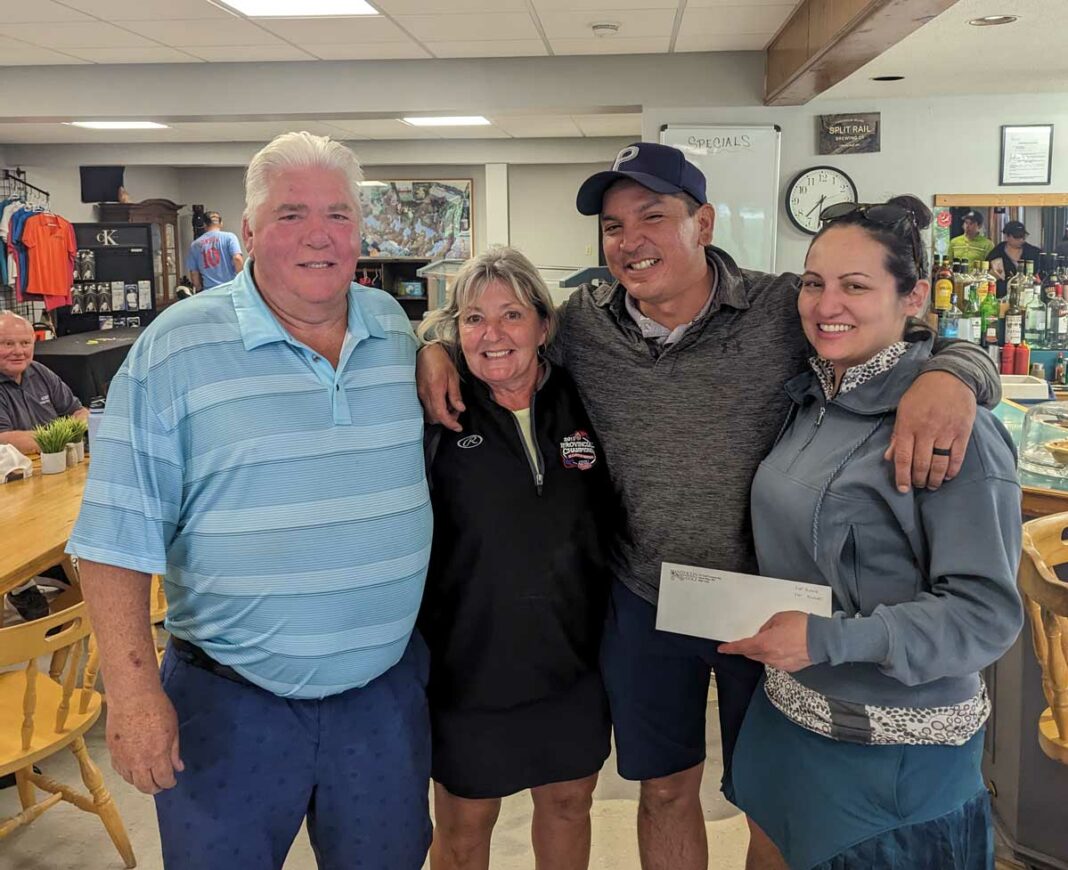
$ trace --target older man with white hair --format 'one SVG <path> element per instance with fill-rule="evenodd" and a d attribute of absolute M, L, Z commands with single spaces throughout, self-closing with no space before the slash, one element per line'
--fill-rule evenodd
<path fill-rule="evenodd" d="M 324 137 L 292 132 L 276 138 L 253 158 L 247 172 L 243 236 L 251 263 L 232 281 L 166 311 L 147 328 L 113 382 L 70 552 L 78 556 L 108 689 L 107 739 L 115 769 L 143 792 L 155 794 L 165 863 L 169 870 L 280 868 L 304 819 L 321 868 L 418 869 L 428 848 L 429 727 L 425 696 L 427 652 L 414 627 L 429 557 L 432 521 L 422 455 L 422 416 L 414 384 L 415 339 L 406 316 L 392 296 L 351 283 L 360 249 L 359 165 L 351 150 Z M 147 618 L 151 574 L 165 574 L 171 644 L 158 672 Z"/>
<path fill-rule="evenodd" d="M 14 312 L 4 311 L 0 313 L 0 444 L 10 444 L 26 455 L 37 454 L 38 448 L 32 431 L 36 426 L 46 424 L 60 416 L 70 416 L 84 420 L 88 418 L 88 412 L 68 387 L 54 372 L 33 359 L 35 333 L 31 322 Z M 25 621 L 41 618 L 48 614 L 48 601 L 37 586 L 35 578 L 8 592 L 8 602 Z M 49 575 L 58 580 L 63 576 L 61 571 L 54 571 Z"/>

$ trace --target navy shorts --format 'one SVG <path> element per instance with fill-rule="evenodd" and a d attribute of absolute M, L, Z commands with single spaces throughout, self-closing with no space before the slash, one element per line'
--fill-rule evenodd
<path fill-rule="evenodd" d="M 420 870 L 432 837 L 428 801 L 430 758 L 430 732 L 425 690 L 429 658 L 424 641 L 415 632 L 401 661 L 366 686 L 319 700 L 287 700 L 259 688 L 238 683 L 191 663 L 169 647 L 162 666 L 163 686 L 178 714 L 180 753 L 185 766 L 174 787 L 155 796 L 165 866 L 170 870 L 272 870 L 280 868 L 305 818 L 319 867 L 328 870 Z"/>
<path fill-rule="evenodd" d="M 675 774 L 703 762 L 706 755 L 705 718 L 711 671 L 715 670 L 724 768 L 722 787 L 727 797 L 731 799 L 730 774 L 732 753 L 750 700 L 763 672 L 763 665 L 743 657 L 717 653 L 718 641 L 659 631 L 655 629 L 656 608 L 618 582 L 613 583 L 601 654 L 601 664 L 612 715 L 619 775 L 625 779 L 643 781 Z"/>

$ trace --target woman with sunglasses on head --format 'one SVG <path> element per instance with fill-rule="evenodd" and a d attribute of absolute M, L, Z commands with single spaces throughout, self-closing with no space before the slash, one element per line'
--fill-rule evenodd
<path fill-rule="evenodd" d="M 914 197 L 898 197 L 880 205 L 838 204 L 825 210 L 823 227 L 808 249 L 798 304 L 802 327 L 814 351 L 809 371 L 785 385 L 794 405 L 778 441 L 753 480 L 751 506 L 757 554 L 763 575 L 831 586 L 833 617 L 787 612 L 776 614 L 753 637 L 721 646 L 721 652 L 745 655 L 766 664 L 764 689 L 755 693 L 735 749 L 733 774 L 736 802 L 779 848 L 791 869 L 907 868 L 911 870 L 985 870 L 994 866 L 989 801 L 981 778 L 982 728 L 991 708 L 979 672 L 1006 652 L 1022 626 L 1022 606 L 1014 585 L 1021 538 L 1020 492 L 1010 437 L 989 411 L 980 408 L 961 472 L 937 490 L 898 491 L 883 458 L 890 444 L 897 404 L 932 353 L 933 335 L 913 318 L 924 310 L 929 291 L 920 232 L 930 224 L 930 211 Z"/>

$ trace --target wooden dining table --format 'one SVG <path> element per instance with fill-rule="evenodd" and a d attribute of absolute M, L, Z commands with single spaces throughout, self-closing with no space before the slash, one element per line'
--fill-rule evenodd
<path fill-rule="evenodd" d="M 0 485 L 0 595 L 47 569 L 66 562 L 65 547 L 80 509 L 88 468 L 87 460 L 59 474 L 41 475 L 35 461 L 34 474 L 29 478 Z"/>

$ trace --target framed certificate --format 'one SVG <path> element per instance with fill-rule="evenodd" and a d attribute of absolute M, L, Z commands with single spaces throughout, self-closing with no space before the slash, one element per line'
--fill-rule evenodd
<path fill-rule="evenodd" d="M 999 186 L 1023 185 L 1050 185 L 1051 178 L 1053 125 L 1002 125 L 1001 130 L 1000 169 Z"/>

